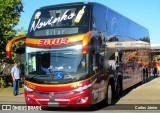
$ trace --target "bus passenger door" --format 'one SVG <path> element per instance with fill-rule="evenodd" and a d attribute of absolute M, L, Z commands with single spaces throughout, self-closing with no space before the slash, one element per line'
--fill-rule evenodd
<path fill-rule="evenodd" d="M 106 78 L 104 70 L 104 47 L 102 46 L 100 41 L 98 40 L 100 39 L 94 38 L 96 39 L 92 39 L 91 42 L 89 58 L 90 65 L 89 69 L 90 67 L 90 75 L 92 76 L 94 75 L 97 80 L 96 81 L 94 85 L 93 84 L 92 95 L 91 93 L 92 97 L 92 103 L 96 103 L 99 102 L 105 98 L 105 92 L 106 82 L 105 82 L 107 78 Z"/>
<path fill-rule="evenodd" d="M 101 70 L 103 62 L 104 53 L 101 52 L 100 54 L 101 42 L 97 39 L 99 38 L 95 38 L 94 40 L 94 37 L 91 41 L 90 48 L 89 58 L 90 66 L 90 74 L 93 75 L 99 73 L 100 69 Z"/>

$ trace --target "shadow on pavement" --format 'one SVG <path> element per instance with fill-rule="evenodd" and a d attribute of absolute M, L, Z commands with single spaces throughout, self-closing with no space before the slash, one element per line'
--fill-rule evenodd
<path fill-rule="evenodd" d="M 114 104 L 116 104 L 121 98 L 125 96 L 130 92 L 138 87 L 151 81 L 157 77 L 151 76 L 146 80 L 148 81 L 144 83 L 140 82 L 127 89 L 122 92 L 122 94 L 119 99 L 115 100 L 114 99 Z"/>
<path fill-rule="evenodd" d="M 117 107 L 114 107 L 116 104 L 120 99 L 121 98 L 125 96 L 134 89 L 140 86 L 141 84 L 142 86 L 142 82 L 141 82 L 137 84 L 123 91 L 123 92 L 119 99 L 115 100 L 114 99 L 113 105 L 109 106 L 106 105 L 104 101 L 101 102 L 92 106 L 88 107 L 72 108 L 74 107 L 70 108 L 43 108 L 43 110 L 50 111 L 61 111 L 66 112 L 64 111 L 69 112 L 67 111 L 72 112 L 76 112 L 74 111 L 78 112 L 76 111 L 81 112 L 85 112 L 83 111 L 87 112 L 92 111 L 102 110 L 100 109 L 117 110 L 115 108 Z M 155 78 L 152 76 L 151 75 L 149 79 L 148 79 L 146 83 L 149 82 Z M 121 105 L 119 106 L 118 104 L 118 107 L 121 107 Z"/>

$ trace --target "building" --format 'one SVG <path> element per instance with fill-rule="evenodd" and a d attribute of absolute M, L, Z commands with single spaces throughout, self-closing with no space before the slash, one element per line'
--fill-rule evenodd
<path fill-rule="evenodd" d="M 153 61 L 156 57 L 157 58 L 160 59 L 160 44 L 151 44 L 151 57 Z"/>

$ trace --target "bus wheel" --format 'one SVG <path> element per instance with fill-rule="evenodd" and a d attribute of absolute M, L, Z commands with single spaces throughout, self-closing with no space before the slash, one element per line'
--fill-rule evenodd
<path fill-rule="evenodd" d="M 146 74 L 145 73 L 145 69 L 143 69 L 142 82 L 143 85 L 145 82 Z"/>
<path fill-rule="evenodd" d="M 110 83 L 108 85 L 107 92 L 107 96 L 106 94 L 107 98 L 106 97 L 107 101 L 106 99 L 107 102 L 107 105 L 111 105 L 112 103 L 112 87 Z"/>
<path fill-rule="evenodd" d="M 119 80 L 118 79 L 117 83 L 115 95 L 115 98 L 118 99 L 119 98 L 122 91 L 121 85 Z"/>

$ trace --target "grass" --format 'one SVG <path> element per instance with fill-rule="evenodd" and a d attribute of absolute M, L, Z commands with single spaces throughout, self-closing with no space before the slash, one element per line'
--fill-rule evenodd
<path fill-rule="evenodd" d="M 0 88 L 0 95 L 5 95 L 12 94 L 12 86 L 8 86 L 10 87 Z M 20 88 L 19 89 L 20 94 L 21 93 L 24 92 L 24 88 L 22 87 Z"/>
<path fill-rule="evenodd" d="M 25 104 L 24 93 L 24 88 L 23 87 L 19 88 L 19 95 L 15 96 L 13 96 L 12 90 L 12 86 L 8 86 L 10 87 L 0 88 L 0 104 Z"/>

